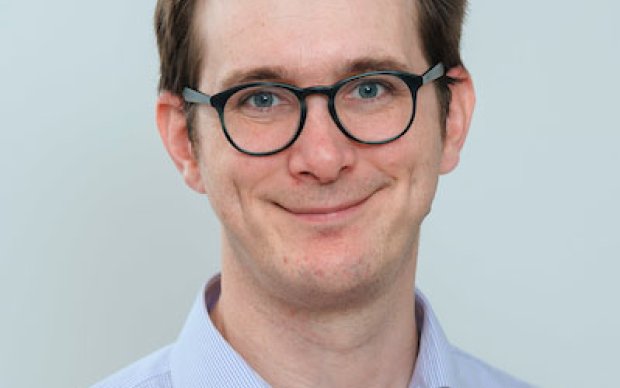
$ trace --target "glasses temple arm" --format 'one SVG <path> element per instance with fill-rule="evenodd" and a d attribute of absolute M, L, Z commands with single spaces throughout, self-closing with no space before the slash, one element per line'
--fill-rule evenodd
<path fill-rule="evenodd" d="M 211 96 L 205 94 L 187 87 L 183 89 L 182 95 L 185 101 L 189 103 L 193 103 L 211 105 Z"/>
<path fill-rule="evenodd" d="M 445 74 L 445 69 L 444 65 L 440 62 L 441 63 L 437 63 L 434 67 L 429 70 L 423 75 L 422 74 L 423 84 L 424 84 L 428 83 L 440 78 L 441 77 Z"/>

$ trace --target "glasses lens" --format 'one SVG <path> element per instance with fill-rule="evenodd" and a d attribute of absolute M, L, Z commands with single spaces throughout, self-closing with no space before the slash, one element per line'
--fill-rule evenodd
<path fill-rule="evenodd" d="M 224 108 L 224 120 L 228 134 L 236 145 L 243 150 L 254 153 L 266 153 L 274 151 L 286 145 L 294 136 L 298 128 L 300 116 L 300 106 L 298 98 L 290 91 L 282 87 L 264 86 L 257 86 L 242 89 L 233 94 L 227 102 Z"/>
<path fill-rule="evenodd" d="M 412 118 L 414 106 L 412 94 L 407 84 L 397 76 L 391 75 L 370 75 L 352 80 L 340 88 L 335 98 L 335 109 L 341 123 L 351 135 L 361 141 L 368 142 L 382 142 L 398 136 L 406 130 Z"/>

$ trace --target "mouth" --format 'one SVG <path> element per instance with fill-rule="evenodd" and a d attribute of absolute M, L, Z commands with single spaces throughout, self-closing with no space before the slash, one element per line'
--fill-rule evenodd
<path fill-rule="evenodd" d="M 328 223 L 342 221 L 358 213 L 368 201 L 376 192 L 374 192 L 362 198 L 343 202 L 339 204 L 326 206 L 285 206 L 281 204 L 275 204 L 288 213 L 301 220 L 306 222 L 317 223 Z"/>

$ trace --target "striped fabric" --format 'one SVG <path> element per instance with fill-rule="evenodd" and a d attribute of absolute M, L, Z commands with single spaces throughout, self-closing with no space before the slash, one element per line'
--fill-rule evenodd
<path fill-rule="evenodd" d="M 217 275 L 207 285 L 204 291 L 200 293 L 176 342 L 150 355 L 93 386 L 92 388 L 205 388 L 209 387 L 228 388 L 252 388 L 269 387 L 268 383 L 263 380 L 224 339 L 213 325 L 208 312 L 218 299 L 220 291 L 220 279 Z M 523 388 L 531 386 L 516 380 L 502 372 L 461 351 L 449 344 L 425 297 L 417 290 L 416 295 L 416 317 L 420 333 L 420 346 L 413 376 L 408 388 Z"/>

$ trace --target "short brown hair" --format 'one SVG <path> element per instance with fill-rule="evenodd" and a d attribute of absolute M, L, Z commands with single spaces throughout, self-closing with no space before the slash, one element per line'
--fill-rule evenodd
<path fill-rule="evenodd" d="M 199 0 L 158 0 L 156 7 L 154 20 L 160 59 L 160 72 L 159 91 L 165 90 L 180 96 L 185 86 L 194 87 L 198 86 L 201 63 L 201 51 L 194 32 L 193 19 Z M 460 49 L 461 32 L 468 0 L 414 0 L 417 6 L 419 31 L 425 56 L 429 64 L 442 62 L 447 69 L 462 65 Z M 443 76 L 436 84 L 441 111 L 441 121 L 443 126 L 448 113 L 451 95 L 448 85 L 456 80 Z M 188 109 L 188 126 L 192 140 L 197 140 L 191 128 L 193 112 Z"/>

